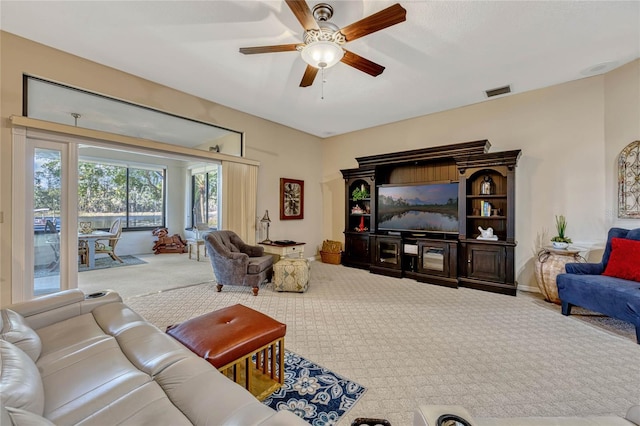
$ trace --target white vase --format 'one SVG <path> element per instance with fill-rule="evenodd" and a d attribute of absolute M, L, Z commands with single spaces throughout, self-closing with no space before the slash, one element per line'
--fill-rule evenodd
<path fill-rule="evenodd" d="M 564 249 L 568 248 L 569 244 L 565 242 L 557 242 L 553 241 L 552 244 L 555 249 Z"/>

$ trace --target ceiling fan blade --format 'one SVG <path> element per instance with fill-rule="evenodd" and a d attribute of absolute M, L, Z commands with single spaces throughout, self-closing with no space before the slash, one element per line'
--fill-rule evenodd
<path fill-rule="evenodd" d="M 319 28 L 318 24 L 314 17 L 312 12 L 309 8 L 305 0 L 286 0 L 287 4 L 302 26 L 306 30 L 314 29 L 318 30 Z"/>
<path fill-rule="evenodd" d="M 311 66 L 312 65 L 307 65 L 306 69 L 300 84 L 300 87 L 306 87 L 311 86 L 317 74 L 318 70 L 319 69 Z"/>
<path fill-rule="evenodd" d="M 371 61 L 349 51 L 343 49 L 344 51 L 344 55 L 341 61 L 346 64 L 375 77 L 379 75 L 384 71 L 385 67 Z"/>
<path fill-rule="evenodd" d="M 345 37 L 348 42 L 388 27 L 397 24 L 406 20 L 406 10 L 399 4 L 395 4 L 381 11 L 362 19 L 343 28 L 340 31 Z"/>
<path fill-rule="evenodd" d="M 276 45 L 266 46 L 248 47 L 244 47 L 239 49 L 240 53 L 247 54 L 253 54 L 270 53 L 290 51 L 296 51 L 298 46 L 304 45 L 300 43 L 294 44 Z"/>

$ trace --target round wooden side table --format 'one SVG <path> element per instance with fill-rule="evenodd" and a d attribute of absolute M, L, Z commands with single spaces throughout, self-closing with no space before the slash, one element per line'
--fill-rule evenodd
<path fill-rule="evenodd" d="M 550 247 L 543 247 L 538 253 L 535 263 L 535 274 L 538 285 L 546 301 L 552 302 L 557 304 L 561 303 L 558 294 L 556 279 L 557 275 L 565 272 L 565 264 L 570 263 L 585 262 L 585 260 L 579 253 L 581 250 L 570 247 L 566 249 L 557 249 Z"/>

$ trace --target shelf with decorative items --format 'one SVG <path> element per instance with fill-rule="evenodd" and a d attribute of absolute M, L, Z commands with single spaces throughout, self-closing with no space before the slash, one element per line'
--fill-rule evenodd
<path fill-rule="evenodd" d="M 374 179 L 374 169 L 343 170 L 345 181 L 346 214 L 345 221 L 345 244 L 342 256 L 342 263 L 348 266 L 368 268 L 370 263 L 369 239 L 372 226 L 372 221 L 375 206 L 372 202 L 372 191 Z"/>
<path fill-rule="evenodd" d="M 508 199 L 506 187 L 506 182 L 507 178 L 500 169 L 487 168 L 477 170 L 466 179 L 466 216 L 467 228 L 470 232 L 472 238 L 483 238 L 483 230 L 491 228 L 494 236 L 502 240 L 506 240 L 506 221 L 508 217 L 507 211 L 508 207 L 507 203 Z"/>
<path fill-rule="evenodd" d="M 356 232 L 368 232 L 371 226 L 371 186 L 365 180 L 357 179 L 349 185 L 349 192 L 350 196 L 349 203 L 349 230 Z"/>
<path fill-rule="evenodd" d="M 457 162 L 460 178 L 461 196 L 464 200 L 461 207 L 459 265 L 459 285 L 512 295 L 516 294 L 517 284 L 515 280 L 515 168 L 521 154 L 521 150 L 514 150 L 466 157 Z"/>

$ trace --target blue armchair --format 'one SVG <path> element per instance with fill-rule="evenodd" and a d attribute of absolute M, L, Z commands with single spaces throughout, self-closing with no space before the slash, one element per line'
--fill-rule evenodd
<path fill-rule="evenodd" d="M 610 228 L 608 238 L 601 263 L 569 263 L 565 265 L 566 273 L 558 275 L 556 279 L 559 297 L 561 301 L 563 315 L 570 315 L 572 306 L 579 306 L 635 325 L 637 341 L 640 345 L 640 282 L 602 275 L 606 268 L 610 258 L 612 249 L 611 242 L 613 238 L 621 238 L 635 240 L 640 240 L 640 228 L 630 230 L 619 228 Z"/>

